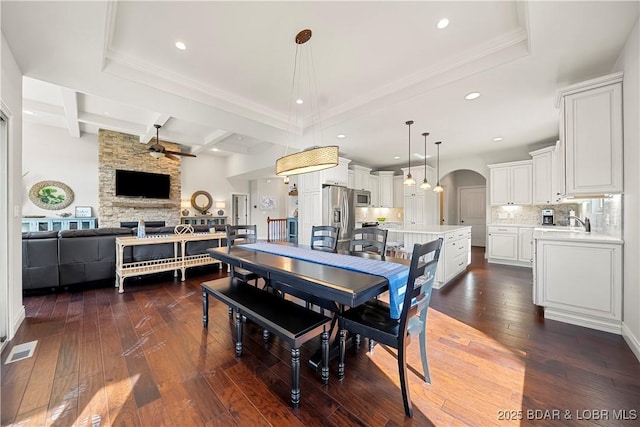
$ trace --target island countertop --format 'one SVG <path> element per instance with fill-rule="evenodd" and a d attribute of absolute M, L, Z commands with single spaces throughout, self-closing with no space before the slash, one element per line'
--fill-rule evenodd
<path fill-rule="evenodd" d="M 536 228 L 532 237 L 536 240 L 549 240 L 575 242 L 586 243 L 605 243 L 618 244 L 622 245 L 624 243 L 622 239 L 618 237 L 592 232 L 587 232 L 577 231 L 569 227 L 549 230 L 551 229 Z"/>

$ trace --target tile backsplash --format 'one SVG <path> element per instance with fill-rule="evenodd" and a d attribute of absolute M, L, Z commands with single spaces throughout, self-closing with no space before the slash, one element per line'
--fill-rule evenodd
<path fill-rule="evenodd" d="M 571 210 L 580 218 L 590 218 L 592 231 L 609 235 L 622 236 L 622 195 L 615 195 L 610 197 L 593 199 L 574 199 L 572 203 L 565 203 L 557 205 L 507 206 L 491 206 L 491 224 L 507 224 L 529 225 L 536 226 L 541 225 L 541 216 L 542 209 L 554 209 L 555 224 L 561 226 L 570 225 L 568 219 Z"/>
<path fill-rule="evenodd" d="M 377 208 L 369 207 L 367 208 L 355 208 L 355 222 L 370 222 L 377 221 L 377 218 L 386 218 L 386 222 L 403 222 L 403 208 Z"/>

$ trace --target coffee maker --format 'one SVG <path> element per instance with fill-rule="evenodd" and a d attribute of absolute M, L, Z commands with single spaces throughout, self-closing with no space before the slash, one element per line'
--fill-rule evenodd
<path fill-rule="evenodd" d="M 548 226 L 555 225 L 554 220 L 554 210 L 552 209 L 543 209 L 542 212 L 542 225 L 544 226 Z"/>

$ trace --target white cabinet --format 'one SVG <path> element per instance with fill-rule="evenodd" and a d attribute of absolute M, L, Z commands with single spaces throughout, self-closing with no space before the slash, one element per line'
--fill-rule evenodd
<path fill-rule="evenodd" d="M 518 227 L 504 227 L 490 226 L 488 229 L 488 257 L 490 262 L 496 260 L 518 261 Z"/>
<path fill-rule="evenodd" d="M 309 245 L 310 241 L 312 226 L 322 224 L 322 191 L 318 189 L 319 190 L 303 192 L 299 195 L 299 212 L 298 219 L 299 233 L 298 240 L 300 244 Z"/>
<path fill-rule="evenodd" d="M 403 184 L 404 176 L 393 176 L 393 207 L 403 207 L 404 199 L 404 191 Z"/>
<path fill-rule="evenodd" d="M 533 260 L 533 237 L 534 227 L 518 227 L 518 260 L 525 263 L 531 265 Z"/>
<path fill-rule="evenodd" d="M 70 230 L 93 229 L 97 227 L 97 218 L 93 217 L 87 218 L 28 218 L 22 217 L 22 226 L 21 228 L 23 232 L 32 231 L 53 231 Z"/>
<path fill-rule="evenodd" d="M 551 146 L 529 153 L 532 157 L 533 205 L 546 205 L 555 203 L 555 198 L 553 192 L 553 187 L 552 183 L 553 177 L 553 158 L 555 147 Z"/>
<path fill-rule="evenodd" d="M 404 224 L 410 229 L 416 230 L 425 225 L 425 199 L 423 195 L 408 195 L 404 197 Z"/>
<path fill-rule="evenodd" d="M 532 160 L 489 165 L 490 171 L 490 205 L 532 205 Z"/>
<path fill-rule="evenodd" d="M 412 168 L 411 171 L 412 176 L 416 183 L 415 185 L 407 186 L 403 184 L 404 190 L 404 194 L 407 195 L 423 194 L 424 190 L 419 187 L 422 182 L 424 177 L 424 173 L 422 169 L 416 170 L 416 168 Z M 403 168 L 404 177 L 403 182 L 408 172 L 408 168 Z"/>
<path fill-rule="evenodd" d="M 348 167 L 350 160 L 342 158 L 339 158 L 339 164 L 335 167 L 319 171 L 321 184 L 328 184 L 335 185 L 348 186 L 349 177 L 348 176 Z"/>
<path fill-rule="evenodd" d="M 370 175 L 371 169 L 369 168 L 357 165 L 352 165 L 351 168 L 354 172 L 354 189 L 363 190 L 370 190 Z"/>
<path fill-rule="evenodd" d="M 618 334 L 621 334 L 622 288 L 622 244 L 616 244 L 546 240 L 536 239 L 536 272 L 534 278 L 535 303 L 544 307 L 544 317 L 556 320 Z"/>
<path fill-rule="evenodd" d="M 564 146 L 562 140 L 558 140 L 556 143 L 555 148 L 552 154 L 552 191 L 553 201 L 556 203 L 560 203 L 564 198 L 566 193 L 565 180 Z"/>
<path fill-rule="evenodd" d="M 379 201 L 379 177 L 376 175 L 370 175 L 369 179 L 371 196 L 371 206 L 374 207 L 378 207 L 380 206 Z"/>
<path fill-rule="evenodd" d="M 622 72 L 579 83 L 558 92 L 558 105 L 561 110 L 561 139 L 565 147 L 566 195 L 577 195 L 623 193 L 623 145 L 622 122 Z"/>
<path fill-rule="evenodd" d="M 378 179 L 378 197 L 376 206 L 383 207 L 393 207 L 402 206 L 394 204 L 395 189 L 394 186 L 394 171 L 376 171 L 370 177 L 372 185 L 372 200 L 373 198 L 373 187 L 374 179 Z"/>
<path fill-rule="evenodd" d="M 348 183 L 347 187 L 351 189 L 353 189 L 355 185 L 355 173 L 353 170 L 349 169 L 348 172 Z"/>
<path fill-rule="evenodd" d="M 463 272 L 470 263 L 471 237 L 471 230 L 467 229 L 448 233 L 445 234 L 445 246 L 444 250 L 445 254 L 444 261 L 444 283 L 448 282 L 460 273 Z"/>

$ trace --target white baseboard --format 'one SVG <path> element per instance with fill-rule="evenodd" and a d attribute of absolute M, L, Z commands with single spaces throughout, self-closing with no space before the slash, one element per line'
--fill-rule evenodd
<path fill-rule="evenodd" d="M 513 266 L 520 267 L 532 268 L 532 263 L 530 262 L 515 261 L 492 258 L 487 258 L 487 262 L 489 263 L 496 264 Z"/>
<path fill-rule="evenodd" d="M 12 325 L 12 329 L 9 331 L 10 333 L 9 339 L 13 339 L 20 326 L 25 319 L 26 315 L 25 308 L 23 304 L 18 312 L 15 317 Z"/>
<path fill-rule="evenodd" d="M 621 335 L 621 322 L 616 320 L 597 319 L 587 316 L 556 309 L 545 307 L 544 314 L 545 319 L 555 320 L 575 325 Z"/>
<path fill-rule="evenodd" d="M 622 326 L 622 335 L 623 337 L 638 360 L 640 362 L 640 341 L 639 337 L 635 336 L 623 321 Z"/>

